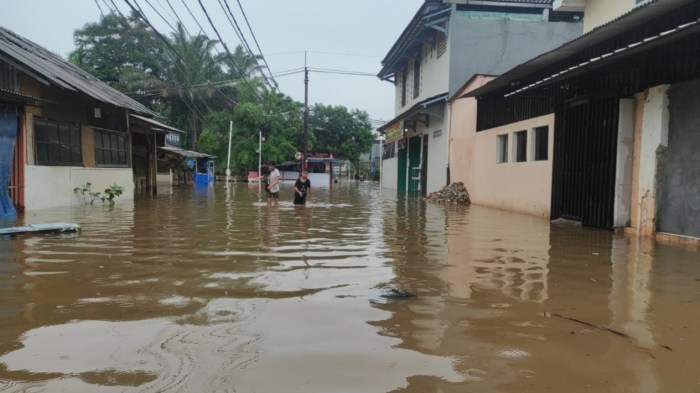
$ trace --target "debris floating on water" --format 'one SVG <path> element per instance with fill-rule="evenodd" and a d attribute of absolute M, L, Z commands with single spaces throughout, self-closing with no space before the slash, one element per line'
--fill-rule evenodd
<path fill-rule="evenodd" d="M 395 288 L 385 288 L 380 296 L 384 298 L 393 299 L 400 299 L 411 298 L 416 297 L 416 295 L 407 291 L 401 289 Z"/>
<path fill-rule="evenodd" d="M 455 204 L 468 205 L 470 204 L 470 200 L 468 192 L 466 188 L 462 182 L 456 182 L 448 185 L 436 192 L 431 193 L 427 196 L 427 200 L 430 202 L 442 204 Z"/>

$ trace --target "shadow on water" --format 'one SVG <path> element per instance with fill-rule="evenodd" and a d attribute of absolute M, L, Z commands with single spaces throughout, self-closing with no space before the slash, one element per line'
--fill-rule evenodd
<path fill-rule="evenodd" d="M 116 208 L 82 206 L 37 213 L 17 219 L 21 223 L 72 221 L 84 226 L 80 234 L 19 237 L 0 241 L 0 391 L 98 391 L 427 392 L 493 391 L 498 392 L 584 391 L 617 392 L 695 391 L 700 381 L 691 366 L 700 359 L 694 348 L 700 347 L 700 270 L 698 253 L 645 243 L 604 232 L 481 207 L 442 206 L 379 189 L 371 183 L 350 183 L 316 190 L 318 200 L 303 208 L 291 204 L 291 184 L 284 184 L 280 206 L 267 207 L 257 185 L 237 184 L 231 188 L 177 189 L 175 195 L 118 202 Z M 389 288 L 417 295 L 409 298 L 381 296 Z"/>

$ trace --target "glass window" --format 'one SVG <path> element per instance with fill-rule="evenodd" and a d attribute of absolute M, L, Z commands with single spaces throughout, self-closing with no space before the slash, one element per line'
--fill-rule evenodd
<path fill-rule="evenodd" d="M 548 160 L 548 126 L 541 127 L 535 128 L 534 133 L 534 149 L 533 154 L 534 160 L 539 161 L 544 161 Z"/>
<path fill-rule="evenodd" d="M 82 166 L 82 156 L 80 130 L 78 124 L 72 124 L 60 123 L 46 119 L 40 118 L 35 118 L 34 124 L 36 152 L 36 158 L 37 164 L 44 165 L 78 165 Z"/>
<path fill-rule="evenodd" d="M 98 166 L 126 167 L 128 166 L 127 135 L 126 133 L 98 129 L 94 129 L 95 143 L 95 158 Z"/>
<path fill-rule="evenodd" d="M 497 163 L 508 163 L 508 134 L 497 135 Z"/>
<path fill-rule="evenodd" d="M 514 162 L 523 162 L 527 161 L 527 131 L 520 131 L 514 133 Z"/>

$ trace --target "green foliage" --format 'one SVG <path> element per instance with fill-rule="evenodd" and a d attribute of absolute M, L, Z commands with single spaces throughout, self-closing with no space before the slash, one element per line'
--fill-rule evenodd
<path fill-rule="evenodd" d="M 160 77 L 163 66 L 161 59 L 164 52 L 164 46 L 151 29 L 134 14 L 126 18 L 113 13 L 104 16 L 99 22 L 87 24 L 74 32 L 74 41 L 77 48 L 68 56 L 71 62 L 106 83 L 117 88 L 127 87 L 124 78 L 128 73 L 136 71 L 156 77 Z"/>
<path fill-rule="evenodd" d="M 345 106 L 325 106 L 317 103 L 312 109 L 310 119 L 310 134 L 313 130 L 314 142 L 309 150 L 323 152 L 333 152 L 336 158 L 348 160 L 352 162 L 358 162 L 360 155 L 369 151 L 375 138 L 368 115 L 365 111 L 355 109 L 349 112 Z"/>
<path fill-rule="evenodd" d="M 100 199 L 103 203 L 107 203 L 111 206 L 115 205 L 114 199 L 119 196 L 122 195 L 124 190 L 122 186 L 114 184 L 110 186 L 102 192 L 92 191 L 91 187 L 93 183 L 87 182 L 84 186 L 80 187 L 75 187 L 74 192 L 81 194 L 84 200 L 85 204 L 93 205 L 96 199 Z"/>
<path fill-rule="evenodd" d="M 250 55 L 239 45 L 230 56 L 214 53 L 218 42 L 202 34 L 190 35 L 180 23 L 166 39 L 167 44 L 135 14 L 125 17 L 112 13 L 102 17 L 99 22 L 88 24 L 74 33 L 76 49 L 70 56 L 72 62 L 100 79 L 125 92 L 164 117 L 166 123 L 186 132 L 187 148 L 216 156 L 220 161 L 219 167 L 225 167 L 230 121 L 234 121 L 231 162 L 232 172 L 243 174 L 258 166 L 258 137 L 261 132 L 265 140 L 262 145 L 262 160 L 281 162 L 292 160 L 296 151 L 303 151 L 305 140 L 302 124 L 303 105 L 288 96 L 269 90 L 256 56 Z M 374 139 L 367 113 L 359 110 L 350 111 L 342 106 L 326 106 L 317 103 L 310 112 L 308 140 L 310 152 L 332 152 L 338 158 L 358 162 L 360 154 L 368 152 Z M 94 200 L 98 196 L 90 196 L 90 190 L 82 194 Z"/>

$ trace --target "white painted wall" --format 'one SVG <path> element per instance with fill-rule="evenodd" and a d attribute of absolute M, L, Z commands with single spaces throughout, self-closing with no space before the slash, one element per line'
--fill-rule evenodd
<path fill-rule="evenodd" d="M 484 205 L 507 210 L 537 215 L 549 219 L 551 206 L 552 167 L 554 130 L 554 114 L 543 116 L 479 132 L 476 134 L 474 181 L 474 186 L 469 190 L 471 201 L 475 204 Z M 548 125 L 549 130 L 548 143 L 548 161 L 533 161 L 532 141 L 534 140 L 534 128 Z M 513 162 L 513 132 L 528 130 L 528 141 L 527 162 Z M 508 134 L 508 163 L 497 163 L 497 135 Z"/>
<path fill-rule="evenodd" d="M 428 98 L 444 93 L 448 92 L 449 86 L 449 69 L 450 63 L 449 44 L 447 50 L 438 59 L 437 54 L 437 50 L 434 46 L 430 46 L 425 45 L 422 54 L 420 71 L 421 69 L 420 91 L 418 97 L 414 98 L 413 86 L 414 64 L 413 60 L 407 60 L 405 64 L 407 72 L 407 82 L 406 105 L 401 107 L 401 78 L 398 73 L 395 86 L 395 113 L 398 115 L 409 109 L 414 105 Z"/>
<path fill-rule="evenodd" d="M 384 159 L 382 162 L 382 166 L 380 175 L 381 177 L 381 186 L 384 188 L 393 189 L 397 189 L 398 163 L 398 158 L 396 157 L 389 159 Z"/>
<path fill-rule="evenodd" d="M 657 196 L 656 181 L 658 170 L 657 150 L 668 147 L 669 111 L 668 90 L 670 85 L 660 85 L 648 90 L 644 103 L 640 152 L 639 177 L 638 193 L 639 199 L 638 221 L 642 235 L 651 235 L 655 229 L 656 201 Z"/>
<path fill-rule="evenodd" d="M 91 190 L 101 192 L 113 184 L 124 187 L 124 192 L 117 200 L 132 200 L 134 196 L 134 189 L 132 168 L 92 168 L 57 166 L 25 165 L 25 196 L 26 210 L 30 211 L 40 209 L 84 204 L 82 196 L 74 192 L 74 187 L 82 187 L 88 182 L 92 183 Z M 100 200 L 94 203 L 102 203 Z"/>
<path fill-rule="evenodd" d="M 632 182 L 634 142 L 635 104 L 634 99 L 621 99 L 619 107 L 619 118 L 617 150 L 616 179 L 616 187 L 614 211 L 614 227 L 625 227 L 629 226 L 631 217 L 631 204 Z"/>
<path fill-rule="evenodd" d="M 635 0 L 586 0 L 584 11 L 584 18 L 583 20 L 584 26 L 583 30 L 584 34 L 602 25 L 611 21 L 633 9 L 636 5 Z"/>
<path fill-rule="evenodd" d="M 447 104 L 445 104 L 443 112 L 444 114 L 443 119 L 446 122 L 439 122 L 431 118 L 430 128 L 425 133 L 428 137 L 428 151 L 426 195 L 433 192 L 438 191 L 447 184 L 447 169 L 449 161 L 448 147 L 449 135 L 449 120 Z"/>

